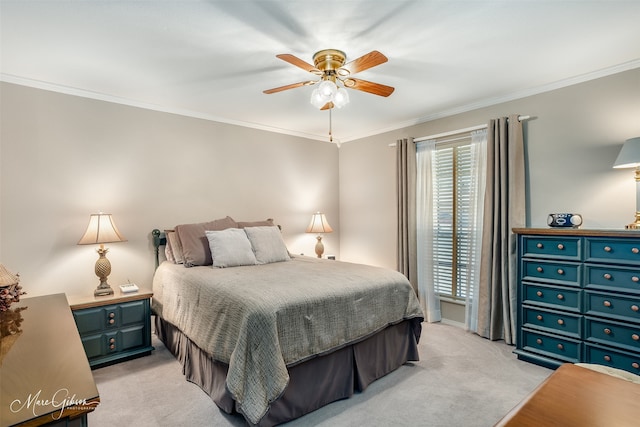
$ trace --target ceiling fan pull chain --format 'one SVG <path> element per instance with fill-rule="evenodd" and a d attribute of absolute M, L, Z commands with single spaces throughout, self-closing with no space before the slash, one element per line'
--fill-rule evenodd
<path fill-rule="evenodd" d="M 333 142 L 332 135 L 332 108 L 329 108 L 329 141 L 332 142 Z"/>

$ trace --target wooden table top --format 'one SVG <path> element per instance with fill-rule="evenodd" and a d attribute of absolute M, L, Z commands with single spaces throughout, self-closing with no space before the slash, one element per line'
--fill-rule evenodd
<path fill-rule="evenodd" d="M 0 427 L 16 425 L 35 426 L 69 417 L 75 417 L 94 410 L 99 402 L 98 391 L 74 320 L 66 298 L 64 294 L 52 295 L 21 299 L 19 303 L 12 304 L 8 311 L 0 313 L 1 338 L 0 344 Z"/>
<path fill-rule="evenodd" d="M 554 426 L 569 427 L 623 427 L 640 425 L 640 385 L 586 368 L 567 363 L 562 365 L 535 390 L 507 414 L 495 426 L 528 427 Z"/>

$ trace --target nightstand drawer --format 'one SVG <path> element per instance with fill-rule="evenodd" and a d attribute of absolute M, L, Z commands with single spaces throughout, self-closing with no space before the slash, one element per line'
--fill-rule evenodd
<path fill-rule="evenodd" d="M 585 260 L 591 262 L 600 262 L 626 264 L 635 264 L 640 265 L 640 242 L 638 239 L 604 238 L 587 238 L 585 243 L 586 247 L 586 253 Z"/>
<path fill-rule="evenodd" d="M 522 283 L 524 294 L 522 297 L 524 304 L 532 304 L 544 306 L 552 308 L 559 308 L 575 312 L 579 312 L 581 308 L 581 297 L 582 291 L 578 289 L 564 288 L 527 283 Z"/>
<path fill-rule="evenodd" d="M 590 363 L 602 365 L 625 370 L 635 374 L 640 375 L 640 355 L 631 353 L 628 353 L 586 343 L 585 348 L 585 357 L 586 363 Z"/>
<path fill-rule="evenodd" d="M 580 264 L 575 263 L 531 260 L 527 259 L 522 261 L 522 280 L 540 281 L 548 283 L 569 286 L 580 287 L 581 273 Z"/>
<path fill-rule="evenodd" d="M 537 353 L 549 357 L 572 363 L 577 363 L 581 357 L 581 342 L 576 340 L 556 336 L 526 329 L 522 329 L 522 333 L 523 349 L 529 352 Z"/>
<path fill-rule="evenodd" d="M 625 296 L 591 291 L 587 291 L 585 301 L 586 302 L 585 313 L 598 316 L 606 317 L 623 321 L 640 322 L 640 297 Z"/>
<path fill-rule="evenodd" d="M 586 287 L 589 288 L 627 292 L 640 293 L 640 270 L 636 268 L 604 266 L 585 264 Z"/>
<path fill-rule="evenodd" d="M 523 327 L 545 330 L 548 332 L 564 335 L 574 338 L 580 338 L 581 334 L 581 323 L 582 317 L 578 315 L 573 315 L 559 311 L 545 310 L 533 307 L 523 307 Z"/>
<path fill-rule="evenodd" d="M 554 258 L 579 261 L 581 254 L 581 238 L 561 237 L 531 236 L 527 236 L 522 239 L 523 246 L 522 251 L 522 257 L 535 257 Z"/>
<path fill-rule="evenodd" d="M 590 341 L 609 345 L 633 351 L 640 351 L 640 325 L 630 325 L 609 321 L 605 321 L 589 317 L 586 317 L 585 331 L 586 339 Z"/>

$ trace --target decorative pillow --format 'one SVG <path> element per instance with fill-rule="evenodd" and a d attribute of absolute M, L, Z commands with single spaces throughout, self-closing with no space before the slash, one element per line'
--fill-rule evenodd
<path fill-rule="evenodd" d="M 229 228 L 237 228 L 237 222 L 228 216 L 227 217 L 203 223 L 176 225 L 175 230 L 179 239 L 182 249 L 183 259 L 185 267 L 208 265 L 212 265 L 212 259 L 208 241 L 204 231 L 217 231 Z"/>
<path fill-rule="evenodd" d="M 167 260 L 177 264 L 183 264 L 183 254 L 182 247 L 178 238 L 177 233 L 173 230 L 165 230 L 166 244 L 165 249 L 165 253 L 167 257 Z"/>
<path fill-rule="evenodd" d="M 255 226 L 245 228 L 244 230 L 250 242 L 258 264 L 265 264 L 275 262 L 286 261 L 291 260 L 280 231 L 277 226 Z"/>
<path fill-rule="evenodd" d="M 236 228 L 231 228 L 220 231 L 205 231 L 208 240 L 211 252 L 214 267 L 228 267 L 257 264 L 256 258 L 252 250 L 251 244 L 243 230 Z"/>
<path fill-rule="evenodd" d="M 249 222 L 245 221 L 244 222 L 238 221 L 238 227 L 241 228 L 249 227 L 264 226 L 274 226 L 274 224 L 273 219 L 269 218 L 269 219 L 262 221 L 253 221 Z"/>

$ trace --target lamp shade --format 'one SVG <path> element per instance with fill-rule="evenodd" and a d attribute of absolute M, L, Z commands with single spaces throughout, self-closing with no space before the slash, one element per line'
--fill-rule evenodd
<path fill-rule="evenodd" d="M 325 214 L 318 212 L 314 214 L 313 213 L 311 221 L 309 225 L 306 230 L 307 233 L 331 233 L 333 230 L 326 219 Z"/>
<path fill-rule="evenodd" d="M 78 243 L 79 245 L 98 244 L 127 241 L 118 230 L 112 218 L 112 214 L 99 213 L 97 214 L 91 214 L 88 226 L 86 231 Z"/>
<path fill-rule="evenodd" d="M 637 137 L 626 140 L 614 164 L 613 168 L 627 168 L 640 166 L 640 137 Z"/>

